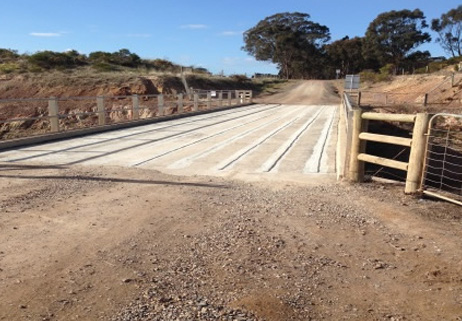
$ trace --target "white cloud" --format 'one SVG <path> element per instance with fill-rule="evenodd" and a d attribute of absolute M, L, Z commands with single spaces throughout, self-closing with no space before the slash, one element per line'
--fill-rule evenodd
<path fill-rule="evenodd" d="M 243 32 L 237 31 L 225 31 L 220 34 L 222 36 L 238 36 L 243 34 Z"/>
<path fill-rule="evenodd" d="M 207 25 L 201 24 L 189 24 L 185 25 L 181 25 L 180 28 L 183 29 L 206 29 L 207 27 Z"/>
<path fill-rule="evenodd" d="M 59 32 L 58 33 L 50 32 L 33 32 L 29 33 L 30 36 L 39 37 L 58 37 L 62 36 L 63 33 Z"/>

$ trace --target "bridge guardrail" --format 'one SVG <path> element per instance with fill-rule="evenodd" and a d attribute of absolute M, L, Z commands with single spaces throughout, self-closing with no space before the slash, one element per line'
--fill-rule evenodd
<path fill-rule="evenodd" d="M 63 138 L 69 133 L 67 137 L 138 125 L 161 120 L 166 118 L 179 117 L 191 114 L 245 105 L 252 103 L 252 92 L 247 90 L 222 90 L 218 91 L 206 90 L 198 90 L 189 97 L 181 93 L 177 95 L 134 95 L 118 96 L 30 98 L 24 99 L 6 99 L 0 100 L 0 150 L 28 143 L 27 138 L 33 138 L 33 143 Z M 14 117 L 8 117 L 7 114 L 18 113 L 18 110 L 23 110 L 28 116 L 19 115 Z"/>

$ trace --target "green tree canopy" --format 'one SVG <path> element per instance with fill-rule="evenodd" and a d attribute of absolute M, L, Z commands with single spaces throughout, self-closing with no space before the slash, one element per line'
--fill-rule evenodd
<path fill-rule="evenodd" d="M 351 39 L 347 36 L 342 39 L 335 41 L 330 44 L 326 45 L 326 51 L 328 55 L 330 60 L 330 64 L 336 69 L 340 69 L 342 75 L 358 73 L 365 68 L 365 61 L 362 54 L 363 41 L 362 38 L 356 37 Z"/>
<path fill-rule="evenodd" d="M 262 20 L 254 27 L 248 30 L 244 34 L 244 45 L 242 49 L 250 54 L 260 61 L 269 61 L 278 65 L 281 72 L 285 78 L 290 78 L 295 74 L 304 74 L 309 73 L 312 66 L 306 60 L 302 63 L 301 59 L 306 59 L 308 54 L 319 54 L 322 47 L 330 38 L 330 33 L 327 27 L 309 20 L 310 14 L 296 12 L 292 13 L 285 12 L 273 15 Z M 299 69 L 304 68 L 306 72 Z"/>
<path fill-rule="evenodd" d="M 446 52 L 454 57 L 462 55 L 462 4 L 456 8 L 450 10 L 446 13 L 441 15 L 440 19 L 432 19 L 431 29 L 438 33 L 438 37 L 436 40 Z"/>
<path fill-rule="evenodd" d="M 395 10 L 383 13 L 377 16 L 370 24 L 366 33 L 364 45 L 365 45 L 364 55 L 366 59 L 373 59 L 374 57 L 383 65 L 390 63 L 394 64 L 395 68 L 399 67 L 403 60 L 419 46 L 424 43 L 431 41 L 430 35 L 422 30 L 428 27 L 423 12 L 418 9 L 412 11 L 408 10 L 395 11 Z"/>

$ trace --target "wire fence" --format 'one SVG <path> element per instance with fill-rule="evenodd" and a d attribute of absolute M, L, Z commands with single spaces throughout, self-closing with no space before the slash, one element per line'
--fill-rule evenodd
<path fill-rule="evenodd" d="M 462 115 L 436 114 L 430 122 L 428 134 L 428 143 L 424 175 L 422 182 L 422 189 L 432 191 L 440 194 L 445 197 L 454 198 L 457 202 L 462 202 Z"/>

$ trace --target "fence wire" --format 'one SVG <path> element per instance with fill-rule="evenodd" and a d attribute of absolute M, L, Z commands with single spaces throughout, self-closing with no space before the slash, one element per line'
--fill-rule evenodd
<path fill-rule="evenodd" d="M 434 116 L 430 123 L 428 134 L 428 142 L 426 160 L 426 164 L 424 170 L 424 177 L 422 181 L 422 189 L 438 193 L 445 197 L 450 197 L 457 201 L 462 201 L 462 115 L 450 115 L 440 114 Z"/>

